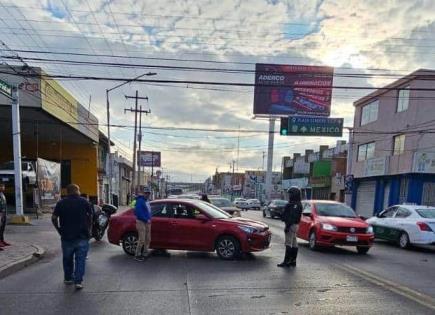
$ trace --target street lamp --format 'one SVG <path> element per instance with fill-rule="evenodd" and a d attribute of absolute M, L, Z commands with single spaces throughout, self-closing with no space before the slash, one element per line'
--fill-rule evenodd
<path fill-rule="evenodd" d="M 110 125 L 110 107 L 109 92 L 110 92 L 127 84 L 135 81 L 145 76 L 153 76 L 158 74 L 154 72 L 147 72 L 124 82 L 113 87 L 109 89 L 106 89 L 106 102 L 107 124 L 107 134 L 108 140 L 109 170 L 109 203 L 113 204 L 112 189 L 112 176 L 113 174 L 112 169 L 111 152 L 111 148 Z M 136 152 L 132 153 L 136 155 Z"/>

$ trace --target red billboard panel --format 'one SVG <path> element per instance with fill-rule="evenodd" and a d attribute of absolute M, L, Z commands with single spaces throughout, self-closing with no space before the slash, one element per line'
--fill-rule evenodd
<path fill-rule="evenodd" d="M 289 65 L 261 64 L 256 64 L 254 102 L 254 114 L 259 115 L 298 115 L 329 116 L 330 112 L 333 81 L 333 74 L 334 68 L 321 66 Z"/>
<path fill-rule="evenodd" d="M 161 152 L 149 151 L 138 151 L 138 155 L 137 162 L 138 166 L 149 167 L 161 167 Z"/>

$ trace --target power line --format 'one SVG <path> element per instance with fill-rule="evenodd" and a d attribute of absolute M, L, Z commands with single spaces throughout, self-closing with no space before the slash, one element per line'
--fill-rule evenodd
<path fill-rule="evenodd" d="M 69 60 L 49 58 L 22 57 L 23 59 L 40 62 L 47 62 L 54 63 L 52 62 L 65 63 L 75 65 L 86 65 L 120 67 L 134 68 L 138 67 L 141 68 L 182 71 L 207 71 L 211 72 L 249 74 L 255 74 L 257 70 L 251 69 L 242 69 L 220 68 L 214 68 L 190 66 L 159 65 L 151 64 L 142 64 L 122 63 L 94 61 L 87 61 Z M 335 72 L 333 77 L 354 78 L 374 78 L 378 77 L 385 78 L 400 78 L 405 75 L 400 75 L 388 73 L 340 73 Z M 435 74 L 426 73 L 428 74 L 416 75 L 412 76 L 419 80 L 435 80 Z M 3 58 L 15 60 L 18 57 L 10 56 L 5 56 Z"/>
<path fill-rule="evenodd" d="M 189 80 L 174 80 L 152 79 L 138 79 L 134 82 L 143 83 L 166 83 L 183 84 L 206 85 L 229 86 L 254 87 L 292 87 L 291 85 L 271 84 L 266 85 L 264 84 L 249 83 L 243 82 L 233 82 L 211 81 Z M 74 80 L 110 81 L 119 81 L 124 82 L 132 79 L 117 77 L 109 77 L 77 75 L 47 74 L 38 75 L 32 74 L 21 73 L 17 75 L 25 77 L 38 77 L 44 79 Z M 329 86 L 324 88 L 358 90 L 367 90 L 390 91 L 406 90 L 415 91 L 435 91 L 435 88 L 419 88 L 387 87 L 348 86 Z M 298 87 L 305 88 L 319 88 L 319 86 L 311 84 L 298 85 Z M 3 74 L 14 74 L 6 71 L 0 71 Z"/>

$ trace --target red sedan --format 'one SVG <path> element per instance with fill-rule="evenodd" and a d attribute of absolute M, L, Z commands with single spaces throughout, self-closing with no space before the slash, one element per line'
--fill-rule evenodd
<path fill-rule="evenodd" d="M 313 200 L 303 201 L 303 211 L 298 233 L 299 238 L 309 241 L 309 247 L 313 250 L 321 246 L 332 246 L 336 245 L 351 246 L 356 246 L 358 253 L 363 254 L 367 253 L 372 245 L 374 240 L 374 236 L 372 227 L 359 217 L 356 214 L 351 208 L 342 203 L 331 201 Z"/>
<path fill-rule="evenodd" d="M 151 249 L 165 249 L 199 251 L 216 251 L 219 257 L 223 259 L 233 259 L 241 253 L 260 251 L 268 248 L 271 240 L 271 233 L 268 226 L 264 223 L 243 218 L 236 218 L 231 216 L 213 205 L 197 200 L 168 199 L 150 202 L 153 215 L 152 222 Z M 137 242 L 137 235 L 134 211 L 132 209 L 111 217 L 108 232 L 108 238 L 110 243 L 122 246 L 125 252 L 130 255 L 134 255 Z"/>

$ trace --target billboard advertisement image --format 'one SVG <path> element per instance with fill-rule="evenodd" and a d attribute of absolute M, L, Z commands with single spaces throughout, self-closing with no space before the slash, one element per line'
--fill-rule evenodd
<path fill-rule="evenodd" d="M 300 115 L 321 116 L 328 117 L 330 113 L 334 69 L 331 67 L 315 66 L 293 65 L 256 64 L 254 100 L 254 115 Z"/>
<path fill-rule="evenodd" d="M 55 205 L 60 198 L 61 190 L 61 168 L 60 163 L 58 163 L 38 158 L 37 161 L 37 171 L 38 187 L 40 192 L 41 206 L 51 206 Z"/>
<path fill-rule="evenodd" d="M 139 151 L 138 154 L 138 158 L 137 160 L 138 166 L 149 167 L 160 167 L 161 165 L 161 152 L 149 151 Z"/>

